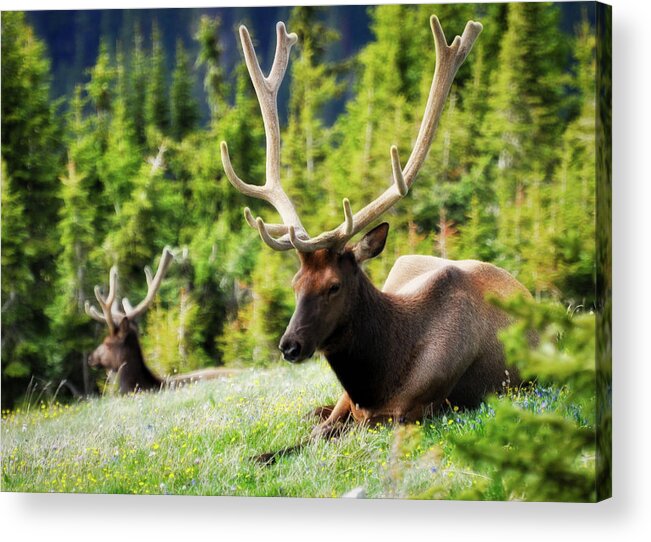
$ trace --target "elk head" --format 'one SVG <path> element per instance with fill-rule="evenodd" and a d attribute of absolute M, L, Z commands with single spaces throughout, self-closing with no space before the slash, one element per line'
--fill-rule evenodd
<path fill-rule="evenodd" d="M 153 301 L 165 274 L 173 259 L 173 254 L 167 246 L 163 251 L 155 275 L 153 275 L 149 266 L 144 269 L 148 287 L 147 293 L 143 300 L 134 307 L 126 297 L 121 300 L 122 310 L 118 306 L 116 299 L 118 284 L 118 272 L 115 266 L 111 268 L 109 275 L 109 293 L 104 297 L 99 286 L 95 286 L 95 295 L 102 312 L 101 313 L 87 301 L 85 305 L 85 311 L 93 319 L 107 325 L 108 334 L 102 343 L 90 355 L 88 361 L 90 366 L 102 366 L 108 371 L 123 371 L 125 376 L 130 382 L 121 382 L 121 390 L 124 383 L 125 391 L 130 391 L 137 388 L 145 388 L 155 384 L 157 380 L 147 369 L 143 361 L 135 320 L 147 310 Z"/>
<path fill-rule="evenodd" d="M 382 223 L 371 231 L 359 242 L 340 251 L 322 249 L 312 252 L 299 252 L 301 266 L 292 283 L 296 299 L 296 308 L 279 345 L 285 359 L 291 362 L 299 362 L 311 357 L 317 348 L 322 348 L 330 342 L 338 330 L 342 329 L 355 315 L 357 307 L 354 301 L 360 299 L 361 294 L 360 290 L 365 286 L 365 277 L 359 266 L 364 261 L 380 254 L 384 247 L 389 227 L 388 223 Z"/>
<path fill-rule="evenodd" d="M 132 357 L 133 345 L 138 339 L 137 330 L 126 316 L 120 322 L 115 332 L 108 334 L 102 342 L 90 355 L 88 359 L 88 364 L 92 367 L 102 367 L 108 371 L 118 372 L 123 365 L 129 362 L 128 360 Z"/>
<path fill-rule="evenodd" d="M 280 348 L 287 360 L 296 362 L 308 358 L 318 348 L 325 348 L 344 322 L 356 317 L 353 313 L 369 281 L 359 267 L 360 263 L 379 254 L 384 247 L 389 224 L 380 224 L 355 245 L 346 244 L 352 237 L 370 225 L 399 200 L 407 194 L 427 155 L 456 72 L 467 56 L 483 27 L 480 23 L 468 21 L 462 36 L 458 36 L 448 45 L 437 16 L 432 16 L 430 22 L 436 49 L 436 66 L 426 108 L 412 152 L 403 169 L 396 146 L 391 147 L 389 152 L 394 182 L 378 198 L 353 214 L 350 201 L 343 198 L 344 221 L 336 228 L 311 237 L 304 228 L 292 203 L 281 186 L 280 171 L 280 131 L 277 107 L 277 93 L 287 68 L 291 48 L 297 41 L 296 33 L 288 34 L 282 21 L 277 24 L 277 44 L 273 64 L 267 77 L 263 74 L 246 27 L 241 26 L 239 30 L 246 64 L 259 101 L 266 137 L 266 180 L 264 185 L 252 185 L 239 178 L 232 167 L 226 142 L 221 142 L 221 157 L 226 175 L 235 188 L 246 195 L 265 200 L 274 207 L 282 219 L 282 223 L 268 224 L 261 217 L 254 218 L 249 208 L 244 209 L 245 219 L 251 227 L 257 229 L 263 241 L 274 250 L 283 251 L 294 249 L 300 254 L 301 267 L 293 281 L 297 302 L 296 310 L 280 343 Z"/>

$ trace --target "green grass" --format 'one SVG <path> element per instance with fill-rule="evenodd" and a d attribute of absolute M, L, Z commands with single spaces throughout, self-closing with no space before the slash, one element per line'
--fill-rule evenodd
<path fill-rule="evenodd" d="M 305 416 L 316 406 L 335 402 L 341 389 L 327 363 L 320 361 L 297 366 L 284 365 L 265 370 L 250 369 L 231 379 L 199 383 L 183 389 L 119 397 L 104 397 L 67 405 L 41 403 L 26 409 L 2 413 L 2 491 L 323 497 L 338 497 L 354 488 L 363 487 L 367 497 L 413 497 L 432 496 L 431 487 L 445 488 L 433 495 L 454 499 L 479 481 L 489 486 L 488 499 L 506 499 L 497 475 L 475 471 L 456 461 L 450 435 L 481 435 L 494 414 L 488 405 L 465 413 L 451 407 L 445 413 L 415 426 L 354 427 L 337 439 L 314 441 L 297 453 L 283 457 L 273 466 L 262 466 L 249 459 L 254 455 L 292 445 L 306 438 L 316 421 Z M 583 425 L 587 424 L 580 407 L 567 401 L 564 393 L 554 388 L 538 388 L 532 392 L 511 394 L 500 401 L 512 400 L 525 410 L 556 412 Z"/>

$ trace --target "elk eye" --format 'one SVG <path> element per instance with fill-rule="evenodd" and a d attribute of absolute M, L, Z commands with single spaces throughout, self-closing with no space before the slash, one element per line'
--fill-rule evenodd
<path fill-rule="evenodd" d="M 328 292 L 330 296 L 331 295 L 335 294 L 340 291 L 341 286 L 339 283 L 335 283 L 331 285 Z"/>

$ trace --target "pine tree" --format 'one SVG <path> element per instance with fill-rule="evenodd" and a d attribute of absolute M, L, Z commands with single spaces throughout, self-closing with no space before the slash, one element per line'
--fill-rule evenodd
<path fill-rule="evenodd" d="M 550 213 L 550 187 L 544 183 L 542 172 L 532 170 L 521 226 L 527 233 L 523 236 L 519 249 L 519 254 L 522 260 L 519 279 L 530 288 L 539 300 L 544 293 L 556 295 L 553 285 L 555 277 L 554 259 L 549 252 L 541 247 L 552 247 L 552 234 L 554 225 Z"/>
<path fill-rule="evenodd" d="M 341 219 L 341 197 L 348 197 L 355 211 L 355 206 L 363 206 L 377 196 L 391 181 L 391 171 L 389 149 L 392 144 L 398 145 L 402 157 L 407 155 L 410 132 L 405 98 L 400 92 L 405 86 L 400 69 L 402 32 L 408 33 L 413 29 L 408 24 L 410 18 L 404 20 L 404 28 L 399 28 L 393 23 L 409 13 L 405 6 L 380 6 L 373 11 L 372 27 L 376 38 L 359 55 L 361 74 L 356 87 L 356 98 L 348 104 L 345 115 L 339 119 L 334 128 L 334 138 L 337 146 L 330 154 L 327 165 L 332 179 L 329 184 L 336 195 L 329 197 L 329 224 Z M 389 212 L 395 214 L 395 208 Z"/>
<path fill-rule="evenodd" d="M 66 117 L 65 138 L 68 161 L 74 162 L 76 171 L 84 177 L 89 193 L 99 194 L 105 189 L 99 175 L 105 166 L 102 157 L 104 143 L 100 140 L 101 134 L 97 127 L 97 120 L 95 115 L 85 115 L 90 99 L 83 89 L 83 85 L 77 85 L 74 90 L 69 105 L 69 111 Z M 95 207 L 94 229 L 97 233 L 97 238 L 101 239 L 112 225 L 110 220 L 105 218 L 114 212 L 114 206 L 107 198 L 99 197 L 94 199 L 89 203 Z"/>
<path fill-rule="evenodd" d="M 46 59 L 44 46 L 25 21 L 25 14 L 20 12 L 3 12 L 1 42 L 2 64 L 2 160 L 3 164 L 2 201 L 2 373 L 2 405 L 8 405 L 24 392 L 32 375 L 45 375 L 44 362 L 49 323 L 44 310 L 53 297 L 52 279 L 54 272 L 53 260 L 59 248 L 54 229 L 59 205 L 56 198 L 61 157 L 60 136 L 53 106 L 49 103 L 50 81 L 50 65 Z"/>
<path fill-rule="evenodd" d="M 63 203 L 57 228 L 63 249 L 57 260 L 57 272 L 56 297 L 47 312 L 52 320 L 52 346 L 49 357 L 52 372 L 64 378 L 79 393 L 88 394 L 92 388 L 87 366 L 88 354 L 94 346 L 93 322 L 84 314 L 84 303 L 89 297 L 91 290 L 89 275 L 90 254 L 97 245 L 96 233 L 94 229 L 95 211 L 89 187 L 89 180 L 77 171 L 75 163 L 71 158 L 68 163 L 67 174 L 61 177 L 61 188 L 60 197 Z"/>
<path fill-rule="evenodd" d="M 203 350 L 210 358 L 217 362 L 231 362 L 235 359 L 229 356 L 228 349 L 241 353 L 245 351 L 252 352 L 246 346 L 257 339 L 250 335 L 245 336 L 233 331 L 241 328 L 242 322 L 249 322 L 250 297 L 251 291 L 249 286 L 260 248 L 259 235 L 249 228 L 240 231 L 231 229 L 227 213 L 221 213 L 215 222 L 199 227 L 190 247 L 190 252 L 193 256 L 194 278 L 194 289 L 191 296 L 199 306 L 193 325 Z M 252 359 L 244 355 L 243 360 Z M 232 324 L 227 324 L 228 319 L 232 320 Z"/>
<path fill-rule="evenodd" d="M 579 115 L 568 126 L 562 138 L 562 150 L 561 161 L 556 171 L 553 187 L 554 193 L 553 204 L 555 213 L 551 218 L 558 271 L 557 286 L 569 298 L 578 304 L 592 304 L 594 300 L 595 245 L 596 161 L 594 136 L 596 128 L 595 85 L 595 36 L 585 18 L 579 28 L 575 49 L 577 68 L 575 83 L 580 99 Z"/>
<path fill-rule="evenodd" d="M 244 359 L 256 365 L 265 365 L 280 360 L 277 346 L 291 316 L 293 305 L 293 295 L 287 287 L 295 270 L 295 266 L 288 266 L 286 255 L 266 250 L 258 251 L 258 258 L 251 279 L 250 298 L 247 303 L 242 303 L 237 315 L 225 328 L 218 341 L 227 365 L 240 365 Z"/>
<path fill-rule="evenodd" d="M 24 245 L 29 242 L 28 223 L 20 193 L 14 188 L 12 180 L 9 176 L 5 162 L 2 160 L 1 204 L 2 208 L 2 320 L 3 328 L 2 353 L 4 358 L 2 376 L 4 386 L 6 378 L 27 378 L 30 374 L 31 366 L 20 359 L 10 359 L 20 345 L 18 340 L 13 345 L 11 340 L 18 331 L 22 323 L 19 307 L 20 300 L 27 298 L 35 280 L 30 271 L 29 261 L 24 252 Z"/>
<path fill-rule="evenodd" d="M 170 118 L 167 81 L 166 75 L 167 71 L 165 53 L 162 42 L 160 31 L 155 20 L 152 26 L 151 40 L 152 46 L 149 61 L 148 83 L 146 91 L 145 112 L 146 130 L 149 147 L 156 147 L 161 141 L 161 136 L 169 133 Z"/>
<path fill-rule="evenodd" d="M 324 53 L 331 42 L 337 38 L 337 33 L 319 21 L 319 8 L 309 7 L 294 7 L 289 22 L 289 29 L 299 35 L 298 56 L 291 64 L 291 80 L 288 125 L 282 136 L 283 184 L 297 206 L 306 210 L 312 208 L 315 202 L 323 200 L 326 193 L 324 163 L 329 152 L 329 135 L 322 119 L 322 108 L 337 95 L 341 89 L 336 80 L 337 66 L 327 62 Z M 305 214 L 305 224 L 309 231 L 311 223 L 317 228 L 324 225 L 319 213 Z"/>
<path fill-rule="evenodd" d="M 486 117 L 482 149 L 494 157 L 494 163 L 488 172 L 487 181 L 494 183 L 497 214 L 497 245 L 499 257 L 496 262 L 517 273 L 523 261 L 518 248 L 529 234 L 525 227 L 527 204 L 529 190 L 539 174 L 546 184 L 557 159 L 557 148 L 555 144 L 562 126 L 558 121 L 564 106 L 561 92 L 565 78 L 561 70 L 565 53 L 565 43 L 559 28 L 558 9 L 548 4 L 508 4 L 507 30 L 503 36 L 497 71 L 493 75 Z"/>
<path fill-rule="evenodd" d="M 223 329 L 228 317 L 235 317 L 235 325 L 246 311 L 245 298 L 241 292 L 251 280 L 251 275 L 260 247 L 258 235 L 246 225 L 242 213 L 243 207 L 249 205 L 256 213 L 258 209 L 268 212 L 268 205 L 245 197 L 232 187 L 224 174 L 213 145 L 203 146 L 202 156 L 206 159 L 194 164 L 202 169 L 192 186 L 192 213 L 201 224 L 195 231 L 190 245 L 196 255 L 196 299 L 211 299 L 210 303 L 202 302 L 198 324 L 203 331 L 206 352 L 213 357 L 222 358 L 222 345 L 233 339 L 236 351 L 242 343 L 228 336 L 228 329 Z M 217 126 L 213 125 L 216 140 L 224 140 L 228 142 L 234 167 L 238 174 L 254 183 L 265 182 L 265 137 L 257 100 L 246 67 L 242 64 L 236 69 L 235 92 L 235 105 L 224 114 Z"/>
<path fill-rule="evenodd" d="M 128 103 L 128 115 L 132 120 L 138 145 L 142 146 L 146 141 L 146 104 L 148 73 L 147 64 L 147 58 L 144 50 L 142 33 L 139 24 L 134 27 L 134 39 L 129 70 L 130 86 L 130 91 Z"/>
<path fill-rule="evenodd" d="M 161 375 L 169 375 L 191 371 L 207 364 L 214 365 L 214 360 L 208 360 L 202 350 L 198 349 L 196 322 L 200 305 L 192 300 L 190 295 L 185 287 L 171 289 L 168 284 L 167 291 L 172 290 L 174 294 L 173 301 L 168 307 L 164 307 L 162 302 L 156 301 L 147 312 L 147 318 L 143 333 L 142 347 L 149 366 L 157 373 Z"/>
<path fill-rule="evenodd" d="M 468 62 L 463 64 L 470 72 L 469 77 L 455 79 L 439 124 L 438 130 L 427 159 L 415 185 L 414 219 L 422 231 L 431 231 L 435 228 L 436 220 L 441 208 L 445 208 L 447 216 L 456 224 L 462 225 L 470 211 L 472 195 L 481 192 L 484 196 L 487 191 L 478 179 L 484 175 L 480 172 L 486 165 L 479 147 L 482 123 L 486 112 L 485 93 L 487 83 L 485 71 L 483 32 L 481 38 L 473 48 Z M 423 79 L 423 92 L 428 92 L 432 74 L 426 73 Z M 482 19 L 487 26 L 491 24 L 491 20 Z"/>
<path fill-rule="evenodd" d="M 203 84 L 210 110 L 211 121 L 216 121 L 222 116 L 227 106 L 227 98 L 225 77 L 221 63 L 223 48 L 219 42 L 220 21 L 219 17 L 211 18 L 205 15 L 200 18 L 199 28 L 195 36 L 200 48 L 196 63 L 197 67 L 203 67 L 205 71 Z"/>
<path fill-rule="evenodd" d="M 199 112 L 197 102 L 193 95 L 193 83 L 190 62 L 181 39 L 178 39 L 176 47 L 176 65 L 172 76 L 171 95 L 171 134 L 177 141 L 182 139 L 190 132 L 196 128 L 199 118 Z"/>
<path fill-rule="evenodd" d="M 125 72 L 124 57 L 119 53 L 116 60 L 116 65 L 113 71 L 115 78 L 112 103 L 111 114 L 107 121 L 107 135 L 103 146 L 104 150 L 99 167 L 99 174 L 107 199 L 113 207 L 113 216 L 118 215 L 122 206 L 130 199 L 133 186 L 132 178 L 138 170 L 141 160 L 132 119 L 128 109 L 128 78 Z"/>
<path fill-rule="evenodd" d="M 231 160 L 234 168 L 242 178 L 256 184 L 263 184 L 265 179 L 265 136 L 258 103 L 245 65 L 241 63 L 236 69 L 235 92 L 235 102 L 233 107 L 223 118 L 218 131 L 218 140 L 227 141 L 231 152 Z M 225 176 L 221 175 L 218 181 L 222 187 L 222 195 L 218 213 L 225 213 L 230 217 L 227 222 L 239 230 L 243 226 L 242 210 L 243 206 L 250 206 L 255 213 L 259 209 L 268 212 L 269 206 L 263 202 L 242 196 L 239 192 L 232 187 Z"/>
<path fill-rule="evenodd" d="M 164 175 L 163 146 L 157 156 L 142 164 L 133 178 L 133 187 L 130 197 L 122 206 L 116 216 L 115 226 L 108 234 L 103 245 L 106 265 L 118 264 L 121 279 L 124 284 L 142 284 L 141 277 L 143 268 L 151 263 L 157 253 L 166 245 L 175 245 L 179 218 L 182 213 L 182 199 L 172 180 L 166 179 Z"/>
<path fill-rule="evenodd" d="M 460 228 L 459 245 L 457 249 L 454 253 L 454 256 L 460 259 L 477 259 L 485 261 L 490 261 L 494 255 L 492 248 L 494 226 L 490 221 L 490 217 L 486 211 L 484 204 L 480 199 L 476 193 L 472 195 L 466 222 Z"/>
<path fill-rule="evenodd" d="M 47 312 L 52 322 L 51 343 L 48 356 L 50 373 L 66 379 L 68 389 L 77 394 L 86 394 L 95 390 L 87 365 L 88 354 L 95 345 L 98 326 L 85 315 L 83 306 L 92 291 L 92 286 L 104 278 L 103 259 L 97 252 L 97 247 L 111 224 L 106 219 L 107 214 L 113 211 L 113 206 L 100 204 L 102 198 L 94 197 L 102 188 L 99 173 L 102 169 L 101 150 L 96 129 L 97 125 L 95 116 L 84 117 L 88 99 L 84 94 L 81 86 L 77 85 L 70 103 L 66 126 L 66 144 L 68 151 L 68 173 L 60 177 L 59 198 L 62 204 L 56 229 L 62 248 L 57 260 L 56 295 Z"/>
<path fill-rule="evenodd" d="M 15 190 L 11 179 L 8 174 L 6 163 L 2 159 L 2 242 L 2 269 L 3 319 L 7 317 L 4 313 L 15 301 L 19 294 L 25 295 L 28 291 L 28 286 L 32 281 L 27 261 L 22 256 L 22 247 L 29 237 L 27 220 L 20 194 Z"/>
<path fill-rule="evenodd" d="M 108 44 L 105 39 L 101 40 L 97 59 L 94 67 L 89 70 L 90 76 L 90 80 L 87 86 L 87 91 L 98 116 L 105 116 L 109 114 L 112 108 L 113 94 L 113 85 L 115 78 L 115 69 L 112 64 Z"/>

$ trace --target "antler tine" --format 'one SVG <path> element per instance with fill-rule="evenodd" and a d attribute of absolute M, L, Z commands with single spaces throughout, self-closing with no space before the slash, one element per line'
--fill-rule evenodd
<path fill-rule="evenodd" d="M 101 316 L 96 308 L 90 305 L 89 301 L 85 301 L 84 307 L 86 314 L 97 321 L 106 323 L 112 335 L 115 330 L 115 321 L 113 317 L 113 312 L 112 308 L 117 292 L 118 271 L 116 266 L 112 266 L 109 275 L 109 291 L 106 297 L 102 297 L 100 286 L 96 285 L 94 288 L 95 295 L 103 314 Z M 115 316 L 119 316 L 118 312 Z"/>
<path fill-rule="evenodd" d="M 344 198 L 342 203 L 344 214 L 344 222 L 336 229 L 322 234 L 314 238 L 304 240 L 298 237 L 292 226 L 289 229 L 289 236 L 292 246 L 300 252 L 310 252 L 324 248 L 329 248 L 337 250 L 344 246 L 347 241 L 355 232 L 359 230 L 355 222 L 355 218 L 352 212 L 350 202 L 348 198 Z"/>
<path fill-rule="evenodd" d="M 265 191 L 264 187 L 250 184 L 245 182 L 237 176 L 232 166 L 229 155 L 227 143 L 223 140 L 220 145 L 222 163 L 227 177 L 233 186 L 239 191 L 245 195 L 263 199 Z"/>
<path fill-rule="evenodd" d="M 273 205 L 282 218 L 283 224 L 266 224 L 260 219 L 254 219 L 250 211 L 245 209 L 245 217 L 249 225 L 258 230 L 262 239 L 275 250 L 288 250 L 294 247 L 287 236 L 289 225 L 293 225 L 301 237 L 309 238 L 291 201 L 282 188 L 280 180 L 280 130 L 277 106 L 277 94 L 287 69 L 291 47 L 298 41 L 295 33 L 288 34 L 283 23 L 279 22 L 277 26 L 277 42 L 273 64 L 267 77 L 263 74 L 249 33 L 246 27 L 242 25 L 239 30 L 246 65 L 258 99 L 266 136 L 266 180 L 263 186 L 248 184 L 236 175 L 230 160 L 227 143 L 221 142 L 221 158 L 227 178 L 236 189 L 245 195 L 264 200 Z M 280 235 L 285 237 L 275 238 Z"/>
<path fill-rule="evenodd" d="M 102 323 L 106 323 L 105 317 L 99 313 L 95 307 L 91 305 L 87 299 L 84 304 L 84 307 L 86 314 L 95 320 Z"/>
<path fill-rule="evenodd" d="M 134 309 L 128 300 L 123 299 L 122 302 L 125 309 L 125 316 L 131 320 L 139 316 L 146 311 L 151 304 L 156 294 L 160 287 L 163 278 L 173 259 L 173 252 L 167 246 L 163 250 L 156 273 L 152 278 L 150 268 L 145 267 L 145 274 L 147 279 L 148 289 L 146 296 Z"/>
<path fill-rule="evenodd" d="M 127 297 L 122 298 L 122 304 L 125 314 L 133 313 L 134 309 L 131 303 Z M 152 280 L 152 272 L 150 266 L 145 266 L 144 271 L 148 288 L 151 286 Z"/>
<path fill-rule="evenodd" d="M 259 232 L 261 239 L 271 248 L 278 251 L 285 251 L 295 247 L 291 243 L 281 238 L 278 239 L 273 237 L 268 228 L 260 216 L 256 220 L 257 228 Z M 289 232 L 293 231 L 294 225 L 289 225 Z"/>
<path fill-rule="evenodd" d="M 122 298 L 122 304 L 125 314 L 133 313 L 134 309 L 131 303 L 127 297 Z M 151 268 L 149 266 L 145 266 L 144 271 L 148 288 L 150 287 L 153 279 L 152 274 Z"/>
<path fill-rule="evenodd" d="M 299 251 L 313 251 L 324 247 L 339 248 L 352 236 L 367 226 L 407 194 L 427 155 L 455 75 L 469 53 L 482 28 L 480 22 L 468 21 L 461 37 L 457 36 L 449 47 L 437 16 L 433 15 L 430 20 L 436 51 L 436 66 L 425 110 L 417 138 L 404 170 L 401 166 L 397 148 L 392 145 L 390 153 L 393 175 L 393 185 L 387 189 L 375 200 L 356 213 L 352 218 L 346 217 L 345 222 L 333 230 L 324 233 L 295 245 Z"/>
<path fill-rule="evenodd" d="M 392 170 L 394 182 L 397 191 L 400 196 L 403 197 L 408 193 L 409 188 L 405 181 L 400 163 L 399 154 L 397 147 L 395 145 L 390 148 L 391 159 L 392 161 Z"/>
<path fill-rule="evenodd" d="M 403 171 L 406 184 L 410 187 L 416 175 L 423 164 L 437 128 L 442 111 L 457 71 L 469 53 L 475 41 L 483 29 L 481 23 L 468 21 L 464 30 L 462 39 L 456 36 L 451 45 L 448 47 L 439 19 L 433 14 L 430 23 L 435 42 L 436 56 L 436 66 L 425 110 L 415 145 Z"/>
<path fill-rule="evenodd" d="M 277 47 L 275 53 L 274 60 L 269 75 L 265 80 L 274 87 L 274 92 L 278 91 L 288 65 L 290 52 L 293 45 L 297 43 L 298 38 L 296 33 L 287 33 L 284 22 L 278 22 L 276 26 L 277 36 Z"/>
<path fill-rule="evenodd" d="M 288 226 L 284 224 L 270 224 L 264 223 L 265 228 L 270 235 L 283 235 L 288 233 Z M 253 215 L 250 210 L 247 206 L 244 210 L 244 215 L 247 222 L 253 229 L 258 229 L 257 219 Z"/>
<path fill-rule="evenodd" d="M 133 307 L 127 297 L 123 297 L 125 298 L 122 298 L 122 305 L 125 312 L 125 314 L 127 314 L 133 311 Z"/>
<path fill-rule="evenodd" d="M 150 267 L 149 266 L 145 266 L 144 271 L 148 288 L 151 287 L 152 279 L 153 281 L 152 271 Z"/>

